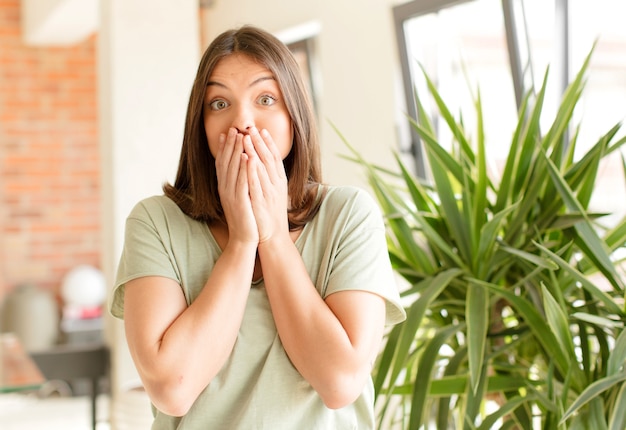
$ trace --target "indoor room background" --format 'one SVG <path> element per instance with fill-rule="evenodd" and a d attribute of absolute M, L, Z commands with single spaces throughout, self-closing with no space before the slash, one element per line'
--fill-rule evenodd
<path fill-rule="evenodd" d="M 460 109 L 467 103 L 467 82 L 462 70 L 467 67 L 469 79 L 481 85 L 485 115 L 500 126 L 487 130 L 489 150 L 496 169 L 516 116 L 516 101 L 501 0 L 403 2 L 395 0 L 323 0 L 311 2 L 288 0 L 150 0 L 0 0 L 0 304 L 19 286 L 34 285 L 50 294 L 63 309 L 62 281 L 75 267 L 90 266 L 101 272 L 110 290 L 121 249 L 125 217 L 138 199 L 159 193 L 163 182 L 171 180 L 176 172 L 187 100 L 200 55 L 213 37 L 226 29 L 251 22 L 274 33 L 293 48 L 309 81 L 319 121 L 325 182 L 368 187 L 361 167 L 340 156 L 348 153 L 335 126 L 366 160 L 393 167 L 395 150 L 419 173 L 426 175 L 407 123 L 407 95 L 420 83 L 414 74 L 418 61 L 426 66 L 443 86 L 443 95 Z M 532 50 L 521 54 L 534 62 L 525 79 L 540 82 L 547 65 L 560 64 L 571 77 L 597 39 L 597 45 L 590 67 L 588 88 L 578 115 L 587 119 L 580 139 L 592 138 L 626 116 L 626 30 L 622 22 L 626 12 L 621 0 L 569 0 L 569 59 L 563 64 L 557 31 L 559 0 L 528 2 L 524 13 L 528 27 L 518 35 Z M 103 339 L 111 351 L 111 390 L 115 393 L 137 378 L 127 350 L 121 324 L 104 313 Z M 614 197 L 624 195 L 624 179 L 618 154 L 603 165 L 596 206 L 620 216 L 626 211 L 626 202 Z M 398 18 L 402 5 L 419 4 L 420 13 Z M 550 96 L 553 104 L 558 102 L 562 89 L 555 85 Z M 412 43 L 399 49 L 399 33 Z M 403 58 L 413 65 L 403 71 Z"/>

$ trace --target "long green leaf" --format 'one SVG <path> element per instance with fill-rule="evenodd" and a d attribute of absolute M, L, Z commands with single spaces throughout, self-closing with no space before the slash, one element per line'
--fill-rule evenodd
<path fill-rule="evenodd" d="M 420 124 L 413 121 L 411 124 L 422 139 L 425 147 L 430 149 L 440 162 L 445 167 L 444 171 L 446 171 L 460 183 L 463 181 L 463 168 L 454 157 L 443 148 L 435 136 L 433 135 Z"/>
<path fill-rule="evenodd" d="M 566 314 L 568 309 L 563 309 L 553 297 L 546 287 L 542 283 L 543 302 L 547 320 L 550 327 L 555 335 L 561 349 L 566 353 L 567 353 L 572 361 L 576 361 L 576 355 L 573 337 L 570 331 L 568 320 Z"/>
<path fill-rule="evenodd" d="M 487 221 L 487 209 L 488 205 L 487 192 L 489 182 L 487 172 L 486 150 L 485 144 L 483 118 L 480 92 L 478 92 L 475 102 L 474 102 L 477 115 L 476 159 L 474 177 L 475 189 L 473 194 L 464 193 L 465 205 L 472 208 L 470 216 L 472 220 L 471 237 L 471 248 L 474 253 L 474 257 L 472 266 L 477 273 L 483 261 L 480 257 L 481 253 L 477 252 L 482 236 L 481 234 L 484 226 Z M 473 173 L 470 170 L 469 174 Z"/>
<path fill-rule="evenodd" d="M 583 207 L 587 208 L 591 199 L 594 189 L 595 191 L 597 180 L 597 174 L 599 170 L 601 161 L 607 153 L 607 149 L 611 140 L 617 133 L 621 125 L 616 125 L 608 132 L 598 140 L 596 144 L 591 147 L 580 160 L 568 169 L 564 176 L 565 180 L 573 190 L 578 190 L 577 197 Z"/>
<path fill-rule="evenodd" d="M 486 391 L 487 379 L 487 369 L 486 365 L 480 373 L 480 380 L 479 380 L 476 388 L 468 390 L 465 397 L 465 421 L 464 430 L 471 430 L 476 428 L 475 425 L 478 416 L 479 416 L 484 405 L 484 399 Z"/>
<path fill-rule="evenodd" d="M 564 260 L 558 255 L 542 245 L 535 242 L 534 244 L 543 252 L 549 256 L 559 267 L 573 277 L 575 281 L 580 283 L 583 288 L 592 296 L 606 307 L 608 312 L 619 315 L 624 315 L 621 309 L 613 299 L 600 289 L 585 276 L 574 267 Z"/>
<path fill-rule="evenodd" d="M 480 239 L 475 254 L 476 255 L 474 264 L 476 276 L 484 279 L 488 279 L 489 274 L 493 269 L 493 264 L 491 260 L 494 254 L 499 247 L 497 238 L 503 227 L 507 217 L 516 207 L 516 205 L 512 205 L 493 215 L 491 220 L 484 224 L 480 230 Z"/>
<path fill-rule="evenodd" d="M 626 384 L 622 384 L 614 403 L 612 412 L 609 423 L 609 430 L 622 430 L 626 429 Z"/>
<path fill-rule="evenodd" d="M 433 98 L 442 117 L 446 122 L 456 141 L 459 143 L 464 154 L 469 157 L 471 162 L 474 162 L 474 154 L 462 129 L 457 123 L 437 89 L 436 86 L 422 67 L 423 75 L 426 81 L 429 92 Z"/>
<path fill-rule="evenodd" d="M 409 430 L 419 430 L 423 424 L 423 418 L 427 395 L 430 390 L 430 385 L 434 366 L 438 358 L 438 353 L 446 339 L 456 332 L 463 329 L 463 323 L 455 326 L 448 326 L 441 330 L 428 342 L 421 360 L 418 367 L 418 371 L 415 380 L 413 395 L 411 402 L 411 410 L 410 415 Z"/>
<path fill-rule="evenodd" d="M 467 389 L 469 376 L 465 374 L 457 374 L 455 375 L 445 376 L 432 380 L 429 395 L 433 397 L 449 397 L 455 395 L 462 395 Z M 530 385 L 541 386 L 545 384 L 541 381 L 534 381 L 516 376 L 509 376 L 496 375 L 488 377 L 486 393 L 494 393 L 506 391 L 515 391 L 526 388 Z"/>
<path fill-rule="evenodd" d="M 367 169 L 369 181 L 376 196 L 379 204 L 386 215 L 387 225 L 393 232 L 398 245 L 405 255 L 409 257 L 409 263 L 413 266 L 420 267 L 430 273 L 433 271 L 433 266 L 428 255 L 425 252 L 413 239 L 413 231 L 406 221 L 404 217 L 391 215 L 398 213 L 398 208 L 394 203 L 392 197 L 395 193 L 382 179 L 377 173 L 377 167 L 365 161 L 356 149 L 350 145 L 348 141 L 333 124 L 331 124 L 340 138 L 352 153 L 357 161 Z M 396 197 L 396 200 L 402 201 L 401 197 Z M 450 249 L 450 255 L 456 256 Z M 445 243 L 441 241 L 442 245 Z"/>
<path fill-rule="evenodd" d="M 555 270 L 559 268 L 557 264 L 549 259 L 543 258 L 535 254 L 507 246 L 502 245 L 501 249 L 515 256 L 527 261 L 532 264 L 545 269 L 551 270 Z"/>
<path fill-rule="evenodd" d="M 520 118 L 525 118 L 527 113 L 530 94 L 529 92 L 523 99 L 518 115 L 520 119 L 518 122 L 510 143 L 508 155 L 502 172 L 495 205 L 494 206 L 494 212 L 500 212 L 514 201 L 518 200 L 512 190 L 516 172 L 518 149 L 521 145 L 524 126 L 524 121 Z"/>
<path fill-rule="evenodd" d="M 594 314 L 583 312 L 574 312 L 569 315 L 573 318 L 577 320 L 586 322 L 591 324 L 609 329 L 620 328 L 624 328 L 624 323 L 620 321 L 616 321 L 611 319 Z"/>
<path fill-rule="evenodd" d="M 591 428 L 599 430 L 608 430 L 607 420 L 604 414 L 604 402 L 603 398 L 599 397 L 594 397 L 589 403 L 589 414 L 588 425 L 584 428 L 588 429 Z"/>
<path fill-rule="evenodd" d="M 451 269 L 441 273 L 434 277 L 424 281 L 424 284 L 427 285 L 422 294 L 407 310 L 407 318 L 403 325 L 397 344 L 395 346 L 394 365 L 390 377 L 391 383 L 395 382 L 398 377 L 403 370 L 409 356 L 411 346 L 423 321 L 425 314 L 431 303 L 448 285 L 454 278 L 460 275 L 462 271 L 458 269 Z"/>
<path fill-rule="evenodd" d="M 560 104 L 554 121 L 550 129 L 546 135 L 545 141 L 549 141 L 560 140 L 567 129 L 571 121 L 572 115 L 582 92 L 585 82 L 585 76 L 590 63 L 593 51 L 595 50 L 596 42 L 593 45 L 574 78 L 568 86 L 565 91 Z"/>
<path fill-rule="evenodd" d="M 533 170 L 537 148 L 541 136 L 540 123 L 543 105 L 548 84 L 548 70 L 546 70 L 542 83 L 531 108 L 529 119 L 521 118 L 519 120 L 523 125 L 522 133 L 520 136 L 521 141 L 516 150 L 516 163 L 515 170 L 511 172 L 514 180 L 513 184 L 512 195 L 513 201 L 517 200 L 524 190 L 523 186 L 532 176 L 527 174 Z"/>
<path fill-rule="evenodd" d="M 453 378 L 457 379 L 462 378 L 463 382 L 459 392 L 454 394 L 463 394 L 465 391 L 466 383 L 466 379 L 465 375 L 458 376 L 460 373 L 464 373 L 460 366 L 464 366 L 467 361 L 467 349 L 466 345 L 460 345 L 455 351 L 454 355 L 448 359 L 442 377 L 431 381 L 431 389 L 429 395 L 433 397 L 434 384 L 446 378 Z M 451 394 L 445 397 L 439 396 L 437 403 L 437 410 L 435 419 L 437 428 L 447 428 L 450 414 L 451 404 Z"/>
<path fill-rule="evenodd" d="M 506 403 L 499 408 L 493 413 L 486 417 L 478 428 L 478 430 L 489 430 L 493 429 L 497 421 L 501 419 L 512 412 L 517 408 L 523 404 L 532 402 L 534 400 L 534 396 L 520 397 L 522 396 L 511 399 L 508 399 Z"/>
<path fill-rule="evenodd" d="M 575 228 L 581 240 L 575 242 L 586 251 L 586 256 L 593 259 L 601 270 L 616 289 L 623 292 L 624 287 L 606 249 L 606 245 L 599 237 L 589 221 L 576 224 Z M 583 214 L 585 212 L 567 184 L 560 175 L 555 165 L 546 157 L 549 172 L 555 185 L 559 190 L 560 194 L 569 210 Z"/>
<path fill-rule="evenodd" d="M 540 314 L 533 304 L 524 298 L 516 295 L 500 286 L 475 279 L 470 280 L 477 285 L 482 285 L 508 300 L 523 318 L 539 342 L 545 350 L 548 357 L 550 357 L 554 360 L 557 367 L 563 375 L 567 374 L 570 368 L 570 359 L 561 349 L 544 316 Z"/>
<path fill-rule="evenodd" d="M 616 340 L 613 348 L 610 354 L 607 365 L 607 376 L 611 376 L 616 374 L 621 371 L 626 363 L 626 330 L 622 330 Z"/>
<path fill-rule="evenodd" d="M 607 390 L 624 381 L 626 381 L 626 372 L 622 372 L 598 380 L 590 384 L 570 406 L 561 419 L 561 423 L 565 422 L 573 414 L 579 410 L 583 406 Z"/>
<path fill-rule="evenodd" d="M 615 251 L 617 249 L 626 245 L 626 217 L 624 217 L 613 229 L 608 232 L 604 239 L 605 242 L 611 251 Z"/>
<path fill-rule="evenodd" d="M 433 178 L 436 184 L 440 201 L 444 216 L 443 220 L 449 228 L 458 250 L 464 261 L 468 262 L 472 261 L 471 253 L 470 234 L 471 224 L 469 224 L 467 219 L 463 218 L 462 213 L 458 206 L 457 194 L 454 190 L 454 186 L 451 181 L 451 177 L 447 172 L 437 156 L 432 150 L 430 146 L 427 146 L 426 151 L 432 171 Z"/>
<path fill-rule="evenodd" d="M 485 351 L 489 321 L 489 293 L 482 286 L 474 285 L 470 282 L 468 286 L 466 313 L 468 345 L 468 351 L 471 389 L 476 394 L 483 370 L 483 362 Z"/>
<path fill-rule="evenodd" d="M 425 216 L 418 211 L 413 211 L 410 215 L 414 218 L 416 222 L 420 227 L 424 237 L 430 245 L 442 253 L 453 262 L 455 266 L 463 269 L 464 270 L 468 270 L 464 261 L 458 254 L 450 243 L 435 230 L 428 221 Z M 394 234 L 401 243 L 406 240 L 416 246 L 417 244 L 413 237 L 412 233 L 408 236 L 404 236 L 400 229 L 397 233 L 394 229 Z M 424 271 L 427 266 L 425 265 L 420 266 Z M 406 243 L 405 247 L 409 247 L 409 243 Z"/>
<path fill-rule="evenodd" d="M 412 239 L 413 231 L 411 227 L 403 216 L 394 216 L 398 213 L 398 209 L 395 205 L 392 197 L 394 193 L 390 188 L 385 186 L 381 181 L 377 181 L 372 176 L 370 177 L 373 190 L 377 198 L 378 202 L 386 216 L 386 221 L 387 225 L 392 231 L 399 247 L 409 259 L 410 264 L 418 267 L 426 265 L 428 261 L 428 257 L 420 246 Z"/>
<path fill-rule="evenodd" d="M 379 355 L 377 364 L 373 376 L 374 386 L 376 395 L 377 395 L 383 392 L 383 387 L 390 373 L 392 367 L 395 354 L 396 346 L 402 330 L 402 325 L 398 324 L 393 327 L 386 336 L 385 343 L 382 353 Z"/>
<path fill-rule="evenodd" d="M 410 196 L 416 210 L 421 211 L 426 211 L 430 212 L 432 210 L 431 205 L 431 200 L 428 196 L 426 191 L 421 184 L 408 169 L 398 153 L 394 153 L 397 165 L 399 166 L 401 174 Z"/>

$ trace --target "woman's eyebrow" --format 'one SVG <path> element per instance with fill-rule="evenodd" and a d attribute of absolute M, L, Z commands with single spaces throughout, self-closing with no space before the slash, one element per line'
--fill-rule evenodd
<path fill-rule="evenodd" d="M 259 78 L 256 79 L 250 83 L 248 87 L 252 87 L 262 82 L 269 80 L 275 80 L 274 76 L 268 75 L 270 76 L 263 76 Z M 218 81 L 211 81 L 211 80 L 207 82 L 207 87 L 210 86 L 217 86 L 228 90 L 228 86 Z"/>
<path fill-rule="evenodd" d="M 223 88 L 227 88 L 227 86 L 219 82 L 215 81 L 208 81 L 207 86 L 218 86 Z"/>
<path fill-rule="evenodd" d="M 260 83 L 268 80 L 272 80 L 275 81 L 275 80 L 274 76 L 270 76 L 264 76 L 257 79 L 252 82 L 249 86 L 250 87 L 251 87 Z"/>

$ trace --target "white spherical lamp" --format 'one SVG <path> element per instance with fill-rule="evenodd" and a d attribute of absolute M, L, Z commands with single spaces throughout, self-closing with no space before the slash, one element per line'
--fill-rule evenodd
<path fill-rule="evenodd" d="M 106 296 L 106 284 L 104 276 L 100 270 L 88 265 L 81 265 L 74 268 L 67 273 L 63 279 L 61 287 L 61 295 L 66 305 L 81 307 L 97 307 L 104 303 Z"/>

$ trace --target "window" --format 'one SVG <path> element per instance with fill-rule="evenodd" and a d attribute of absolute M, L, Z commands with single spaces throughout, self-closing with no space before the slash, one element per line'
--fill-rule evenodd
<path fill-rule="evenodd" d="M 314 59 L 313 55 L 314 39 L 310 38 L 291 43 L 287 45 L 293 54 L 300 67 L 305 83 L 306 84 L 315 109 L 317 108 L 316 95 L 316 88 L 313 77 L 315 72 L 314 69 Z"/>
<path fill-rule="evenodd" d="M 615 124 L 626 116 L 626 55 L 626 28 L 619 20 L 626 15 L 626 4 L 620 0 L 601 0 L 593 3 L 582 0 L 550 0 L 546 1 L 498 0 L 422 0 L 409 2 L 393 8 L 402 67 L 407 114 L 415 118 L 414 91 L 425 95 L 425 85 L 420 65 L 435 82 L 444 99 L 455 115 L 462 111 L 465 124 L 470 131 L 475 119 L 467 116 L 474 112 L 470 91 L 479 88 L 482 100 L 487 148 L 493 166 L 496 170 L 504 161 L 517 116 L 517 108 L 521 95 L 532 88 L 540 86 L 548 65 L 550 70 L 543 121 L 551 121 L 571 74 L 579 70 L 594 41 L 598 40 L 589 71 L 589 80 L 573 122 L 583 121 L 577 149 L 584 151 Z M 625 190 L 620 154 L 616 153 L 605 161 L 592 204 L 604 212 L 608 211 L 620 216 L 626 211 Z M 404 134 L 411 137 L 400 143 L 401 149 L 414 157 L 416 174 L 423 177 L 428 176 L 417 134 L 410 129 Z M 452 138 L 440 134 L 439 139 L 444 144 Z"/>
<path fill-rule="evenodd" d="M 316 21 L 311 21 L 285 30 L 275 35 L 292 51 L 300 67 L 305 83 L 308 87 L 309 93 L 313 104 L 313 108 L 317 111 L 317 92 L 319 85 L 319 75 L 316 61 L 315 50 L 315 40 L 321 29 L 321 25 Z"/>

